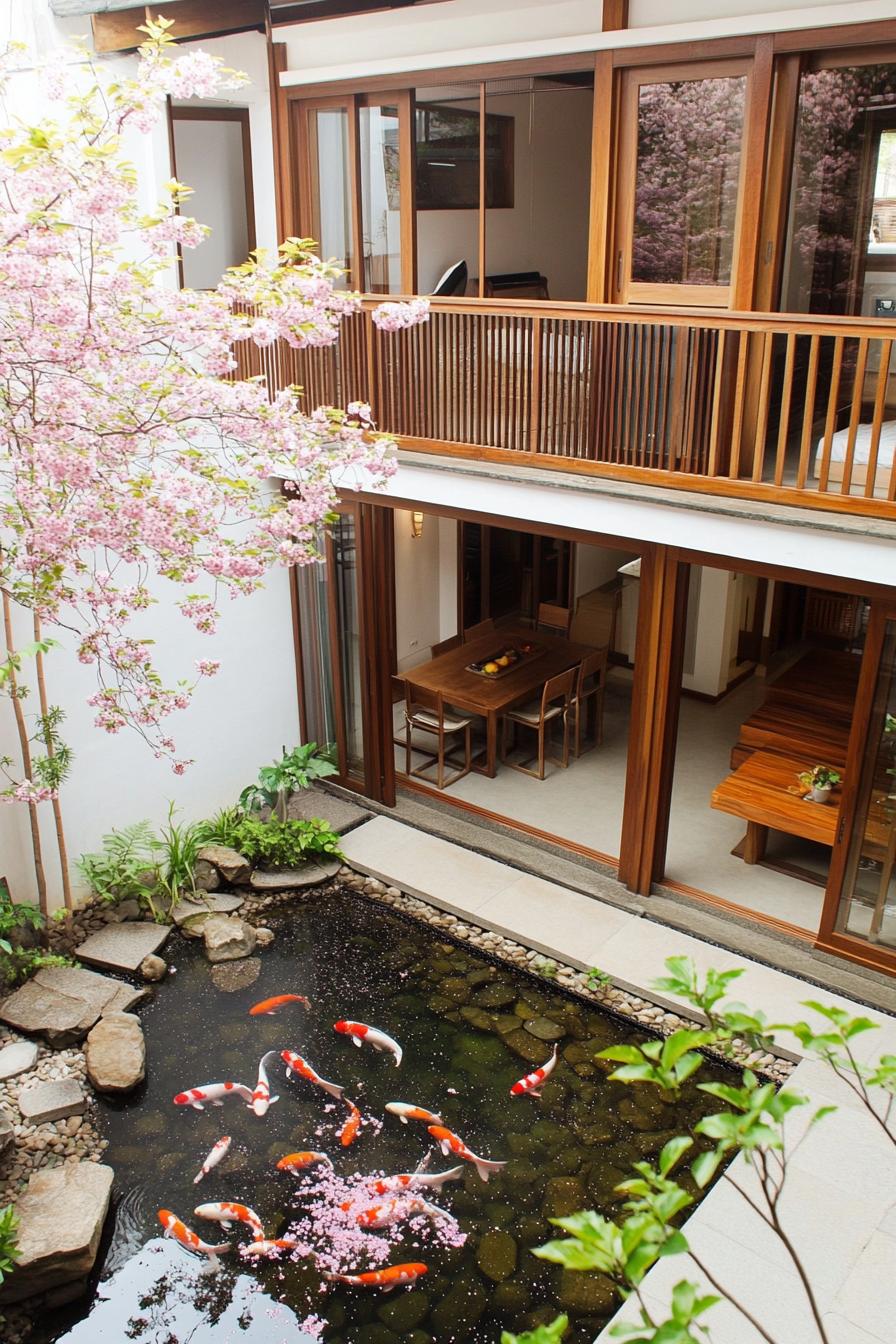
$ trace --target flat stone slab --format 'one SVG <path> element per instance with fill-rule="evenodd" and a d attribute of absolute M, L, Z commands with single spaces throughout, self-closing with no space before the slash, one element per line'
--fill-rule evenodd
<path fill-rule="evenodd" d="M 224 962 L 212 966 L 210 972 L 212 981 L 216 988 L 224 992 L 236 992 L 247 988 L 257 980 L 261 970 L 261 960 L 255 956 L 240 960 Z"/>
<path fill-rule="evenodd" d="M 230 913 L 238 909 L 242 905 L 243 901 L 241 897 L 230 893 L 210 892 L 206 900 L 194 901 L 190 899 L 183 899 L 172 909 L 171 916 L 176 926 L 180 927 L 188 920 L 198 915 L 206 915 L 212 913 Z"/>
<path fill-rule="evenodd" d="M 294 794 L 288 803 L 287 813 L 290 819 L 310 820 L 316 817 L 327 822 L 331 828 L 339 834 L 343 834 L 370 818 L 372 814 L 354 803 L 332 795 L 325 791 L 312 788 Z"/>
<path fill-rule="evenodd" d="M 85 1046 L 87 1076 L 95 1090 L 109 1094 L 122 1094 L 130 1091 L 144 1079 L 146 1052 L 142 1026 L 134 1015 L 126 1013 L 110 1013 L 101 1018 L 88 1035 Z"/>
<path fill-rule="evenodd" d="M 98 1019 L 107 1011 L 127 1011 L 148 997 L 147 989 L 139 989 L 81 967 L 45 967 L 5 1000 L 0 1008 L 0 1020 L 18 1030 L 43 1036 L 51 1046 L 61 1048 L 80 1042 Z"/>
<path fill-rule="evenodd" d="M 36 1172 L 30 1177 L 27 1188 L 17 1201 L 16 1212 L 18 1219 L 16 1268 L 0 1287 L 0 1300 L 7 1302 L 19 1301 L 86 1277 L 94 1265 L 109 1204 L 114 1174 L 110 1166 L 87 1161 Z"/>
<path fill-rule="evenodd" d="M 157 924 L 153 922 L 129 922 L 112 924 L 89 936 L 76 950 L 77 959 L 108 969 L 132 973 L 137 972 L 143 959 L 148 955 L 157 952 L 165 942 L 170 932 L 170 926 Z"/>
<path fill-rule="evenodd" d="M 252 866 L 245 857 L 231 847 L 219 844 L 209 844 L 200 849 L 197 856 L 198 860 L 211 865 L 227 882 L 238 883 L 246 879 Z"/>
<path fill-rule="evenodd" d="M 85 1113 L 88 1100 L 80 1084 L 75 1079 L 67 1078 L 61 1080 L 37 1082 L 28 1085 L 20 1091 L 18 1099 L 19 1108 L 24 1119 L 33 1124 L 40 1124 Z"/>
<path fill-rule="evenodd" d="M 256 891 L 277 891 L 299 889 L 317 885 L 334 877 L 341 867 L 341 863 L 337 860 L 310 861 L 302 867 L 294 869 L 272 870 L 254 870 L 250 880 L 250 887 Z"/>
<path fill-rule="evenodd" d="M 33 1068 L 37 1061 L 39 1052 L 37 1045 L 31 1041 L 12 1042 L 0 1049 L 0 1081 L 16 1076 Z"/>

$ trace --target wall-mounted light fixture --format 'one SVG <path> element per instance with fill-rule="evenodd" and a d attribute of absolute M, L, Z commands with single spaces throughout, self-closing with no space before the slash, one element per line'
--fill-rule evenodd
<path fill-rule="evenodd" d="M 413 511 L 411 515 L 411 532 L 412 538 L 417 539 L 423 534 L 424 515 L 422 511 Z"/>

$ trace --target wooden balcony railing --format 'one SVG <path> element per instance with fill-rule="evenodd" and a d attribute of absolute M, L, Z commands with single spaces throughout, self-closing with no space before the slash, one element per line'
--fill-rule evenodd
<path fill-rule="evenodd" d="M 379 428 L 396 435 L 404 447 L 443 454 L 535 465 L 705 492 L 896 518 L 896 363 L 890 364 L 896 326 L 884 320 L 571 304 L 434 299 L 428 323 L 397 334 L 382 334 L 371 325 L 368 299 L 362 315 L 345 323 L 339 345 L 327 349 L 241 348 L 237 377 L 263 373 L 271 390 L 293 383 L 303 386 L 310 405 L 368 400 Z"/>

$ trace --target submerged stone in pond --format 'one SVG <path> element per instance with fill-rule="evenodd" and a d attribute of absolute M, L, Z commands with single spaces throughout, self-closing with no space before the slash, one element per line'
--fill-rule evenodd
<path fill-rule="evenodd" d="M 466 977 L 469 984 L 475 988 L 484 985 L 493 980 L 497 972 L 493 966 L 489 965 L 469 971 Z"/>
<path fill-rule="evenodd" d="M 484 1234 L 477 1250 L 477 1262 L 481 1271 L 494 1282 L 498 1283 L 510 1277 L 516 1268 L 518 1252 L 515 1240 L 508 1232 L 498 1229 L 492 1229 Z"/>
<path fill-rule="evenodd" d="M 575 1313 L 593 1313 L 603 1315 L 609 1313 L 620 1302 L 612 1281 L 605 1275 L 589 1271 L 576 1271 L 564 1270 L 561 1275 L 558 1299 L 561 1306 L 565 1309 Z"/>
<path fill-rule="evenodd" d="M 531 1300 L 531 1292 L 523 1282 L 511 1279 L 497 1285 L 492 1295 L 492 1305 L 498 1309 L 512 1315 L 524 1311 L 528 1306 Z"/>
<path fill-rule="evenodd" d="M 484 1312 L 488 1304 L 487 1294 L 478 1279 L 461 1275 L 450 1290 L 433 1309 L 430 1320 L 438 1338 L 447 1340 L 456 1337 L 463 1338 L 465 1333 L 472 1329 Z"/>
<path fill-rule="evenodd" d="M 469 1000 L 471 993 L 470 987 L 466 980 L 459 977 L 448 977 L 439 984 L 439 991 L 443 997 L 457 1004 L 464 1004 Z"/>
<path fill-rule="evenodd" d="M 430 1309 L 430 1299 L 426 1292 L 417 1288 L 393 1297 L 379 1308 L 378 1315 L 382 1323 L 402 1336 L 423 1322 Z"/>
<path fill-rule="evenodd" d="M 558 1041 L 566 1034 L 565 1028 L 545 1017 L 539 1017 L 524 1022 L 524 1030 L 538 1039 L 548 1043 Z"/>
<path fill-rule="evenodd" d="M 227 993 L 236 992 L 249 987 L 257 980 L 261 970 L 261 960 L 255 956 L 236 961 L 224 962 L 212 966 L 210 971 L 211 979 L 216 988 Z"/>
<path fill-rule="evenodd" d="M 499 1009 L 515 1002 L 516 992 L 508 986 L 503 984 L 487 984 L 475 994 L 474 1001 L 479 1007 Z"/>
<path fill-rule="evenodd" d="M 503 1038 L 505 1044 L 522 1059 L 531 1064 L 543 1064 L 545 1060 L 545 1049 L 543 1044 L 520 1027 L 514 1031 L 506 1033 Z"/>
<path fill-rule="evenodd" d="M 491 1031 L 493 1028 L 493 1022 L 489 1015 L 483 1010 L 472 1005 L 465 1005 L 460 1011 L 462 1018 L 471 1025 L 482 1031 Z"/>
<path fill-rule="evenodd" d="M 565 1217 L 581 1210 L 587 1206 L 587 1192 L 585 1186 L 579 1179 L 572 1177 L 556 1177 L 548 1181 L 542 1206 L 542 1212 L 546 1218 Z"/>

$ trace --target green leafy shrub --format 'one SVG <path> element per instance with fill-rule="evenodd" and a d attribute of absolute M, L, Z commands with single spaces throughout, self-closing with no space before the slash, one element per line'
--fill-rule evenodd
<path fill-rule="evenodd" d="M 142 821 L 131 826 L 112 831 L 103 837 L 101 851 L 82 855 L 76 864 L 98 898 L 109 904 L 135 898 L 145 905 L 148 893 L 157 886 L 160 870 L 160 844 L 147 821 Z"/>
<path fill-rule="evenodd" d="M 199 822 L 196 826 L 197 837 L 201 845 L 218 844 L 237 849 L 239 845 L 240 829 L 246 815 L 240 806 L 219 809 L 211 818 Z"/>
<path fill-rule="evenodd" d="M 18 1256 L 18 1243 L 17 1238 L 18 1220 L 12 1205 L 6 1205 L 0 1212 L 0 1284 L 11 1273 L 15 1266 L 15 1261 Z"/>
<path fill-rule="evenodd" d="M 319 819 L 263 822 L 247 816 L 240 825 L 234 847 L 253 864 L 290 867 L 317 856 L 341 857 L 339 837 L 326 822 Z"/>
<path fill-rule="evenodd" d="M 150 909 L 157 920 L 165 917 L 183 894 L 194 895 L 196 891 L 194 868 L 203 842 L 200 823 L 184 823 L 175 821 L 176 806 L 170 802 L 167 823 L 162 827 L 159 840 L 155 842 L 160 859 L 155 893 L 161 895 L 165 901 L 165 908 L 161 910 L 156 906 L 152 890 L 145 893 Z"/>
<path fill-rule="evenodd" d="M 33 948 L 19 947 L 11 938 L 21 928 L 43 929 L 45 921 L 41 911 L 30 903 L 14 903 L 5 883 L 0 882 L 0 981 L 7 985 L 14 985 L 26 979 L 35 971 L 45 966 L 70 964 L 69 959 L 50 953 L 39 947 Z M 0 1252 L 2 1252 L 2 1231 L 0 1231 Z M 0 1215 L 0 1230 L 2 1230 L 2 1215 Z"/>
<path fill-rule="evenodd" d="M 246 787 L 239 796 L 239 805 L 249 811 L 269 808 L 281 822 L 286 820 L 286 809 L 289 799 L 293 793 L 307 788 L 317 779 L 334 775 L 339 772 L 326 749 L 321 750 L 314 741 L 297 747 L 287 753 L 284 745 L 280 760 L 259 770 L 257 782 Z"/>

